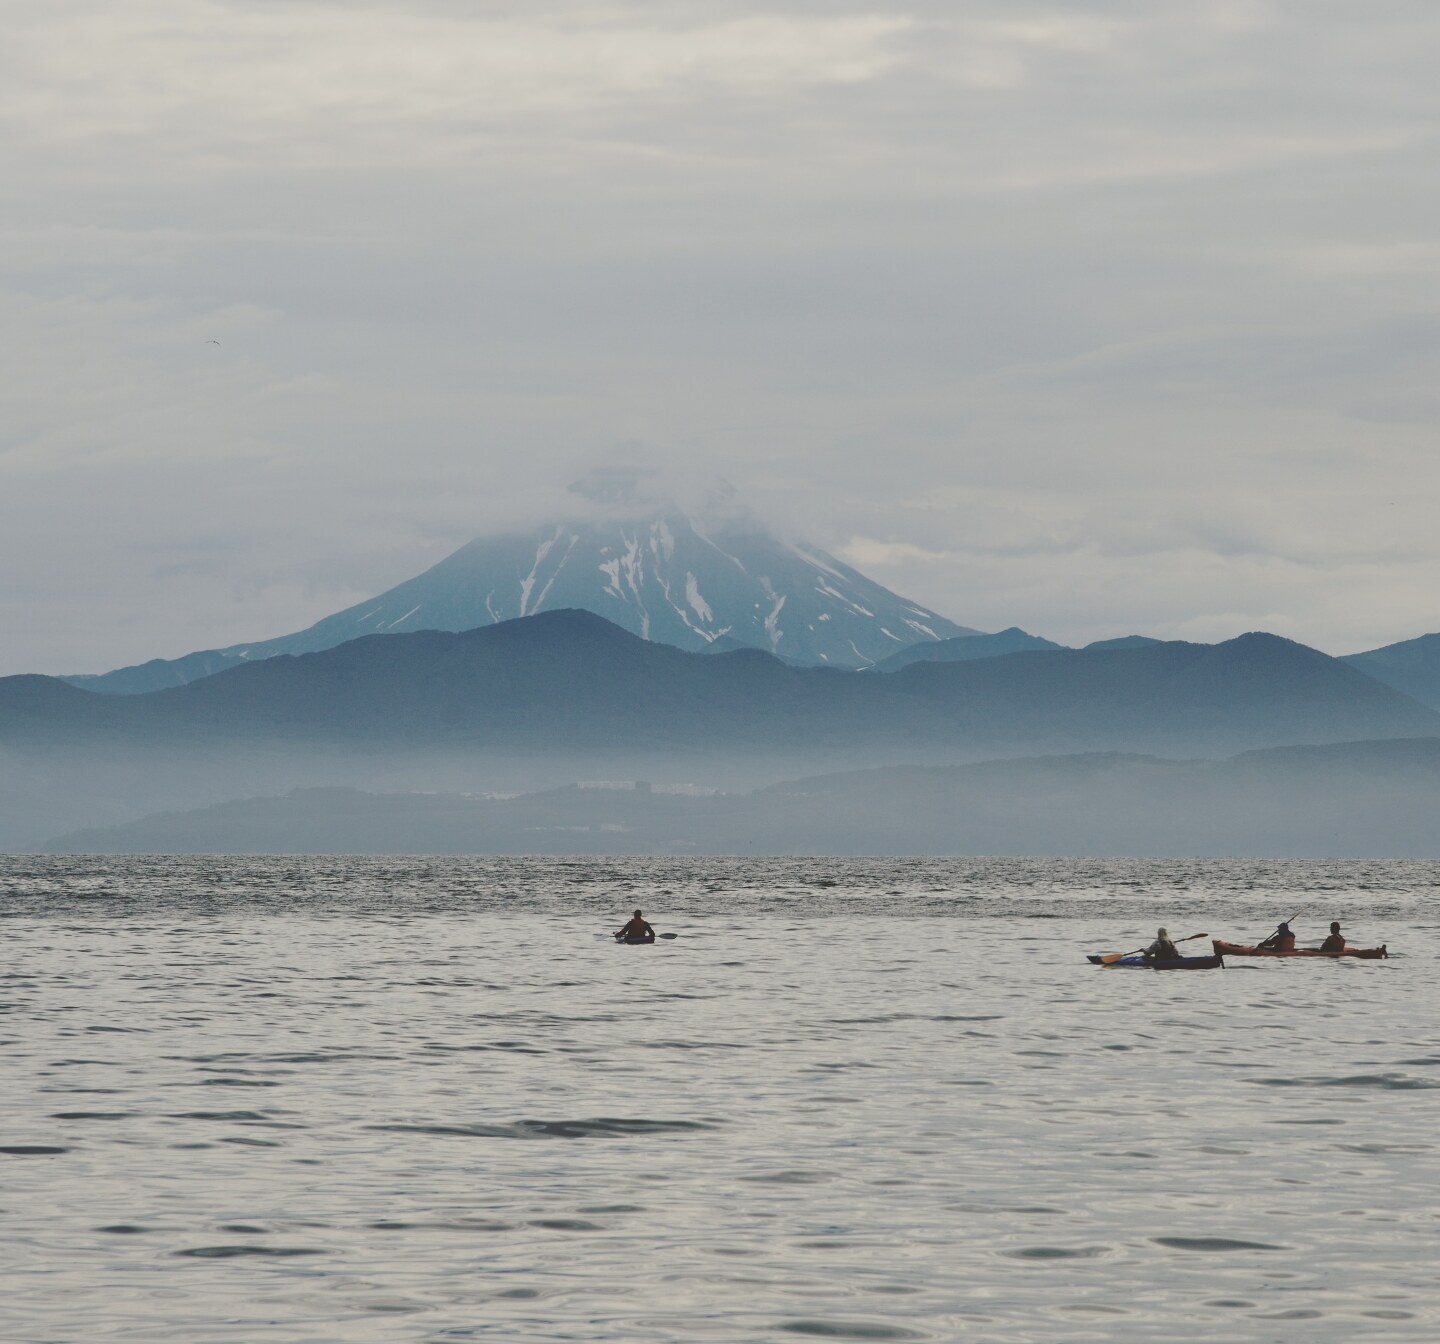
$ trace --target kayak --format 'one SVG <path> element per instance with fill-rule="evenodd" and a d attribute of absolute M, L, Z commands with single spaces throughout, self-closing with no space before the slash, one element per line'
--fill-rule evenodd
<path fill-rule="evenodd" d="M 1117 961 L 1106 963 L 1101 957 L 1114 954 L 1087 954 L 1087 960 L 1093 964 L 1124 968 L 1144 968 L 1160 970 L 1197 970 L 1223 968 L 1224 963 L 1222 955 L 1183 957 L 1155 961 L 1148 961 L 1141 955 L 1127 956 Z"/>
<path fill-rule="evenodd" d="M 651 944 L 655 941 L 654 937 L 647 937 L 623 936 L 616 933 L 615 940 L 618 944 L 633 945 L 646 945 Z"/>
<path fill-rule="evenodd" d="M 1216 939 L 1211 941 L 1216 955 L 1266 957 L 1336 959 L 1340 957 L 1352 957 L 1364 959 L 1388 959 L 1388 951 L 1385 945 L 1375 948 L 1359 948 L 1347 947 L 1339 952 L 1327 952 L 1311 948 L 1298 948 L 1287 951 L 1261 948 L 1257 946 L 1239 945 Z"/>

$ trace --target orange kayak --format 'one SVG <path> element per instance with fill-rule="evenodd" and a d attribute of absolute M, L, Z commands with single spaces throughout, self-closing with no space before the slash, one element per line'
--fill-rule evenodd
<path fill-rule="evenodd" d="M 1385 945 L 1375 948 L 1359 948 L 1347 947 L 1339 952 L 1325 952 L 1318 949 L 1299 948 L 1289 951 L 1281 951 L 1253 946 L 1239 945 L 1216 939 L 1211 941 L 1216 955 L 1292 958 L 1313 958 L 1336 959 L 1342 957 L 1351 957 L 1365 959 L 1388 959 L 1388 952 Z"/>

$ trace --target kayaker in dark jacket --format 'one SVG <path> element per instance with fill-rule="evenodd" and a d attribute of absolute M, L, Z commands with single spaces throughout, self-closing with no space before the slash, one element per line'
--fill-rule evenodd
<path fill-rule="evenodd" d="M 1290 929 L 1288 922 L 1282 922 L 1276 931 L 1258 945 L 1261 950 L 1269 950 L 1283 952 L 1295 951 L 1296 945 L 1296 936 Z"/>
<path fill-rule="evenodd" d="M 1343 952 L 1347 944 L 1338 921 L 1333 921 L 1330 925 L 1330 934 L 1321 944 L 1320 951 L 1325 953 L 1336 954 Z"/>
<path fill-rule="evenodd" d="M 643 917 L 641 910 L 636 909 L 632 918 L 615 936 L 621 939 L 632 939 L 650 941 L 654 941 L 656 935 L 654 929 Z"/>
<path fill-rule="evenodd" d="M 1143 951 L 1143 955 L 1148 960 L 1168 960 L 1181 958 L 1181 954 L 1173 941 L 1169 938 L 1167 930 L 1163 927 L 1157 930 L 1157 939 Z"/>

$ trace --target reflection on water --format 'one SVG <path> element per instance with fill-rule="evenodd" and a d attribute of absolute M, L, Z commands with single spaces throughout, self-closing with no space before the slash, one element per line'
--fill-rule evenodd
<path fill-rule="evenodd" d="M 900 862 L 173 859 L 0 859 L 0 1037 L 6 1086 L 0 1090 L 0 1336 L 7 1340 L 264 1341 L 642 1340 L 1349 1341 L 1440 1338 L 1437 979 L 1433 968 L 1440 864 Z M 1174 932 L 1256 937 L 1300 907 L 1303 932 L 1340 917 L 1356 942 L 1389 942 L 1390 962 L 1233 962 L 1223 971 L 1186 975 L 1109 972 L 1084 964 L 1084 952 L 1136 947 L 1162 922 Z M 618 948 L 604 935 L 638 904 L 675 942 Z"/>

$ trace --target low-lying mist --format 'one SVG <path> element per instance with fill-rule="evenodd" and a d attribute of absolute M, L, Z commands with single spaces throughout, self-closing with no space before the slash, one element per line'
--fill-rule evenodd
<path fill-rule="evenodd" d="M 1110 753 L 1003 760 L 938 767 L 905 765 L 814 775 L 754 788 L 738 761 L 569 758 L 472 762 L 439 754 L 408 757 L 249 757 L 217 777 L 198 760 L 171 760 L 164 776 L 130 773 L 117 761 L 109 784 L 130 783 L 127 800 L 99 789 L 60 796 L 47 815 L 33 811 L 12 826 L 6 847 L 128 852 L 832 854 L 1209 855 L 1432 857 L 1438 850 L 1433 820 L 1440 807 L 1440 738 L 1260 750 L 1217 762 Z M 78 826 L 44 826 L 89 810 L 110 810 Z"/>

